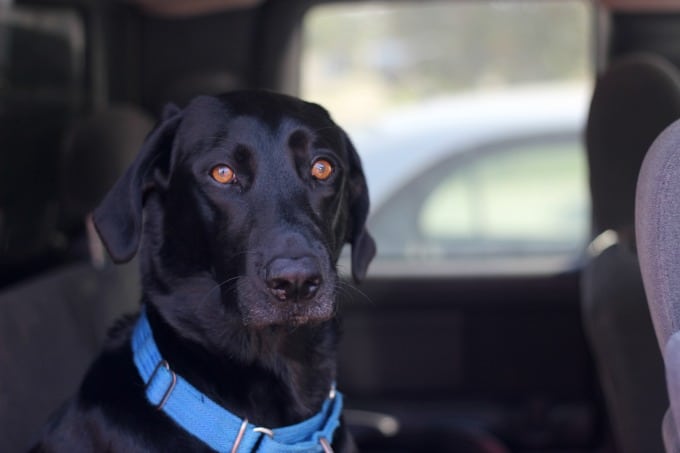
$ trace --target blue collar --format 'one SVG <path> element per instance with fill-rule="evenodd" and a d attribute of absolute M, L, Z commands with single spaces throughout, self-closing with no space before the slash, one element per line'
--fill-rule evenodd
<path fill-rule="evenodd" d="M 343 399 L 341 394 L 333 390 L 323 405 L 320 412 L 312 417 L 294 425 L 272 429 L 256 426 L 226 410 L 208 398 L 180 376 L 175 374 L 158 350 L 144 309 L 143 309 L 133 332 L 132 343 L 134 362 L 141 377 L 146 386 L 146 395 L 149 402 L 167 415 L 184 429 L 218 452 L 236 452 L 325 453 L 332 452 L 330 445 L 334 432 L 339 425 Z"/>

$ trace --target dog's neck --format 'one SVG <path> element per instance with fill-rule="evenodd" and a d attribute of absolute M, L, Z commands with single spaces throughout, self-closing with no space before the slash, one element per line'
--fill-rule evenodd
<path fill-rule="evenodd" d="M 179 330 L 173 327 L 148 300 L 147 309 L 150 324 L 159 350 L 175 372 L 182 376 L 210 398 L 240 417 L 246 417 L 253 422 L 269 427 L 276 427 L 296 423 L 316 413 L 321 407 L 335 378 L 335 353 L 337 345 L 336 324 L 332 321 L 312 326 L 303 326 L 292 329 L 284 327 L 270 327 L 253 331 L 235 322 L 223 327 L 229 339 L 216 349 L 201 346 L 209 342 L 197 342 L 179 335 Z"/>

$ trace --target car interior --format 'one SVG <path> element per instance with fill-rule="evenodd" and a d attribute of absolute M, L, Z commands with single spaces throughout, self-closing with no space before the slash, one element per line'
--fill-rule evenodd
<path fill-rule="evenodd" d="M 350 135 L 364 163 L 373 203 L 368 225 L 378 243 L 378 254 L 361 286 L 343 285 L 340 313 L 342 321 L 338 386 L 345 396 L 344 417 L 361 452 L 596 453 L 680 452 L 680 378 L 678 236 L 680 164 L 680 2 L 661 0 L 195 0 L 0 0 L 0 452 L 26 452 L 50 417 L 75 390 L 116 319 L 139 309 L 138 264 L 113 265 L 91 223 L 91 212 L 133 158 L 167 103 L 183 106 L 194 96 L 243 89 L 265 89 L 294 95 L 322 104 Z M 341 256 L 340 271 L 347 273 L 348 259 Z"/>

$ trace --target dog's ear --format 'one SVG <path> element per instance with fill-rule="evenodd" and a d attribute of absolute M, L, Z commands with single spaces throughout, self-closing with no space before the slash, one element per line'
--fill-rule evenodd
<path fill-rule="evenodd" d="M 355 282 L 359 283 L 366 277 L 368 266 L 376 254 L 376 246 L 374 240 L 366 228 L 366 222 L 369 211 L 369 198 L 368 189 L 360 158 L 354 146 L 345 132 L 343 133 L 348 153 L 350 166 L 348 186 L 349 196 L 349 223 L 347 242 L 351 243 L 351 254 L 352 274 Z"/>
<path fill-rule="evenodd" d="M 144 194 L 154 188 L 154 178 L 157 177 L 155 169 L 168 165 L 175 133 L 182 116 L 179 108 L 171 104 L 165 107 L 161 120 L 149 134 L 133 162 L 123 175 L 113 186 L 93 213 L 94 224 L 113 261 L 117 263 L 127 262 L 136 254 L 141 238 Z"/>

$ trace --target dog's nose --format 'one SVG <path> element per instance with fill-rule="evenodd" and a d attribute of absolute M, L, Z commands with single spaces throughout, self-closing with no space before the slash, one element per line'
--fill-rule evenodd
<path fill-rule="evenodd" d="M 317 293 L 322 281 L 321 273 L 318 265 L 315 259 L 311 257 L 303 257 L 299 258 L 276 258 L 269 263 L 266 274 L 266 284 L 273 295 L 278 299 L 282 301 L 302 301 L 311 299 Z"/>

